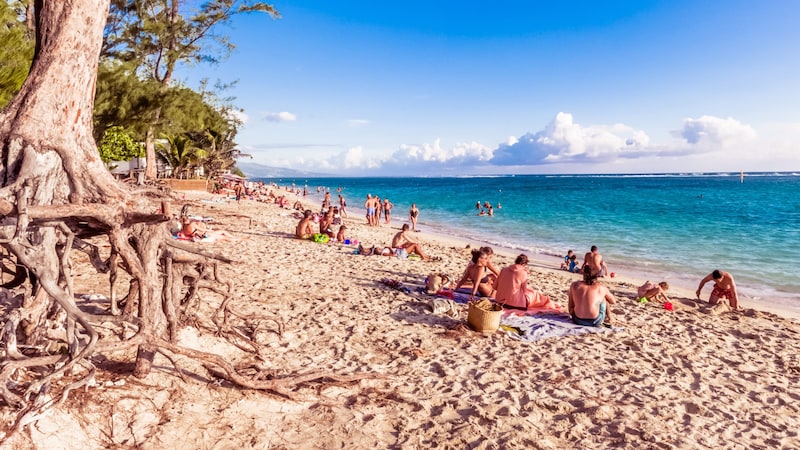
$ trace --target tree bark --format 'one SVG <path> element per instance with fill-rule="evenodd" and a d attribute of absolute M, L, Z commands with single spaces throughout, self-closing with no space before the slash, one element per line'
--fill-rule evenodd
<path fill-rule="evenodd" d="M 147 204 L 132 197 L 128 190 L 113 179 L 101 160 L 92 136 L 92 117 L 97 67 L 109 0 L 83 0 L 79 1 L 40 1 L 35 4 L 37 42 L 31 70 L 19 93 L 0 114 L 0 142 L 2 149 L 0 164 L 0 201 L 15 205 L 0 221 L 0 241 L 37 276 L 48 294 L 82 326 L 90 328 L 73 303 L 68 262 L 57 249 L 66 246 L 68 252 L 72 234 L 64 224 L 74 227 L 79 222 L 85 222 L 108 233 L 113 248 L 120 256 L 138 283 L 139 318 L 143 318 L 139 332 L 159 338 L 164 336 L 166 324 L 161 307 L 160 271 L 158 265 L 159 246 L 166 240 L 163 223 L 138 223 L 148 221 Z M 149 372 L 153 352 L 145 347 L 136 366 L 136 376 L 145 376 Z M 50 301 L 47 296 L 38 295 L 32 302 Z M 41 311 L 43 306 L 27 304 L 33 311 Z"/>
<path fill-rule="evenodd" d="M 36 48 L 30 73 L 20 91 L 0 114 L 0 138 L 2 142 L 2 160 L 0 164 L 0 198 L 15 203 L 17 194 L 26 183 L 30 188 L 28 205 L 42 205 L 101 202 L 110 198 L 121 200 L 125 198 L 124 192 L 113 179 L 100 160 L 92 135 L 92 117 L 97 67 L 104 23 L 109 0 L 86 0 L 79 2 L 37 2 Z"/>

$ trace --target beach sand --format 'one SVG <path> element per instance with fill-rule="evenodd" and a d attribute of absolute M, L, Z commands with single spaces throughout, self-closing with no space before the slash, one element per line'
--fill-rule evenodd
<path fill-rule="evenodd" d="M 659 302 L 640 304 L 634 298 L 640 279 L 604 279 L 619 301 L 611 307 L 621 331 L 548 339 L 535 342 L 518 341 L 502 332 L 483 334 L 466 328 L 466 307 L 461 305 L 458 319 L 430 313 L 430 296 L 415 291 L 429 273 L 440 272 L 460 276 L 470 256 L 465 241 L 420 232 L 412 234 L 439 263 L 352 254 L 355 247 L 298 240 L 291 237 L 297 221 L 288 210 L 254 201 L 207 203 L 208 194 L 180 193 L 173 204 L 191 203 L 191 213 L 214 217 L 214 226 L 248 239 L 232 243 L 197 244 L 238 261 L 219 268 L 223 277 L 233 283 L 236 311 L 253 319 L 236 322 L 261 344 L 258 357 L 217 336 L 210 316 L 222 297 L 202 290 L 196 320 L 179 334 L 179 345 L 222 354 L 231 363 L 279 377 L 319 370 L 332 374 L 330 378 L 299 385 L 291 400 L 275 393 L 253 391 L 217 381 L 204 366 L 180 356 L 174 358 L 187 376 L 182 382 L 169 360 L 157 354 L 152 374 L 143 380 L 131 376 L 133 353 L 96 355 L 97 385 L 71 394 L 70 400 L 6 443 L 14 448 L 215 448 L 333 449 L 428 448 L 461 449 L 668 448 L 800 448 L 800 323 L 744 305 L 743 311 L 730 312 L 725 304 L 713 308 L 694 299 L 694 292 L 670 291 L 676 310 L 667 312 Z M 559 263 L 540 259 L 530 264 L 530 282 L 566 309 L 568 285 L 578 276 L 557 270 Z M 367 246 L 388 244 L 401 223 L 370 229 L 360 216 L 346 218 L 350 236 Z M 81 254 L 75 254 L 76 293 L 108 295 L 107 279 L 91 270 Z M 410 294 L 379 283 L 382 278 L 396 279 L 412 290 Z M 514 255 L 499 251 L 492 261 L 499 268 L 512 263 Z M 356 381 L 336 381 L 335 376 L 354 377 Z M 5 407 L 3 418 L 13 417 Z"/>

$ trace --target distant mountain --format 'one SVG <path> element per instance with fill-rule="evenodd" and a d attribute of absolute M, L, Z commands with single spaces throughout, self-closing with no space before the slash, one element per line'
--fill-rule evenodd
<path fill-rule="evenodd" d="M 242 161 L 238 161 L 236 165 L 249 178 L 279 178 L 302 177 L 328 177 L 330 174 L 319 173 L 268 166 L 256 163 Z"/>

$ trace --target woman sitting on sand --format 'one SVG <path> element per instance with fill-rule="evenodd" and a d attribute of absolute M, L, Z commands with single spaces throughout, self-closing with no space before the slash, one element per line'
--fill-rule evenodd
<path fill-rule="evenodd" d="M 664 281 L 656 284 L 648 280 L 643 285 L 638 288 L 637 293 L 639 299 L 644 298 L 649 301 L 656 300 L 660 300 L 664 302 L 670 302 L 665 292 L 669 289 L 668 283 Z"/>
<path fill-rule="evenodd" d="M 494 254 L 492 247 L 486 246 L 480 248 L 487 253 L 486 267 L 489 271 L 484 278 L 483 282 L 488 282 L 493 284 L 497 277 L 499 276 L 500 272 L 492 263 L 492 258 Z"/>
<path fill-rule="evenodd" d="M 489 252 L 485 246 L 484 248 L 472 250 L 472 258 L 455 288 L 457 290 L 462 287 L 471 287 L 471 291 L 470 300 L 474 299 L 477 292 L 482 296 L 487 296 L 491 297 L 493 293 L 494 275 L 487 275 L 489 260 Z"/>
<path fill-rule="evenodd" d="M 521 253 L 516 259 L 514 264 L 504 268 L 494 283 L 495 295 L 495 300 L 503 305 L 504 308 L 525 310 L 536 308 L 547 308 L 560 310 L 561 306 L 551 301 L 549 297 L 537 290 L 532 288 L 527 285 L 528 273 L 527 269 L 528 257 Z"/>

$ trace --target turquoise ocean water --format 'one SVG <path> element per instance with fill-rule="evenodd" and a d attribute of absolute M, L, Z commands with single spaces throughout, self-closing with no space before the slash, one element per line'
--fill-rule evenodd
<path fill-rule="evenodd" d="M 747 173 L 742 183 L 738 173 L 726 174 L 616 175 L 543 175 L 437 178 L 287 178 L 266 180 L 285 186 L 308 187 L 309 195 L 315 197 L 317 185 L 329 187 L 335 203 L 340 186 L 350 209 L 362 208 L 367 193 L 390 199 L 395 206 L 393 218 L 407 220 L 412 201 L 420 208 L 419 228 L 456 235 L 531 254 L 562 255 L 571 247 L 581 258 L 591 245 L 597 245 L 612 271 L 641 273 L 652 279 L 664 279 L 681 286 L 696 286 L 700 279 L 716 268 L 732 272 L 743 296 L 800 309 L 800 173 Z M 490 203 L 495 206 L 495 216 L 477 216 L 477 201 Z"/>

